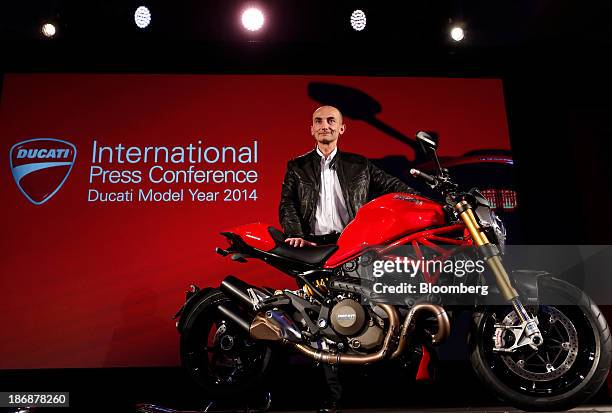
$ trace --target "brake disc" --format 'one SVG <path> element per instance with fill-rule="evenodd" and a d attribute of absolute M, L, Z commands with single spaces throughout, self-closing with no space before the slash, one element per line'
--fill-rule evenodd
<path fill-rule="evenodd" d="M 527 351 L 520 351 L 515 353 L 501 355 L 502 362 L 515 374 L 525 379 L 533 381 L 550 381 L 558 378 L 565 374 L 573 365 L 577 357 L 579 345 L 577 332 L 571 320 L 560 311 L 553 307 L 542 306 L 539 317 L 541 325 L 546 325 L 543 345 L 537 351 L 526 346 Z M 503 325 L 515 325 L 519 322 L 515 312 L 510 311 L 502 321 Z"/>

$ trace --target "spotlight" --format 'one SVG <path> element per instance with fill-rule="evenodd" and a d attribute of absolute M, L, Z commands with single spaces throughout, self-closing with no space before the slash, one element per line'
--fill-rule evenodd
<path fill-rule="evenodd" d="M 242 23 L 245 28 L 250 31 L 256 31 L 260 30 L 263 26 L 264 22 L 264 16 L 261 10 L 254 8 L 249 8 L 242 13 Z"/>
<path fill-rule="evenodd" d="M 147 7 L 143 6 L 139 6 L 136 10 L 134 14 L 134 21 L 138 28 L 143 29 L 147 27 L 150 24 L 151 20 L 151 15 L 150 11 Z"/>
<path fill-rule="evenodd" d="M 49 23 L 45 23 L 41 28 L 41 31 L 43 35 L 49 38 L 55 36 L 56 32 L 56 28 L 53 24 Z"/>
<path fill-rule="evenodd" d="M 450 34 L 451 38 L 457 42 L 458 42 L 464 39 L 465 35 L 464 29 L 462 27 L 456 26 L 451 29 Z"/>
<path fill-rule="evenodd" d="M 350 22 L 353 29 L 357 31 L 361 31 L 365 29 L 366 25 L 366 17 L 365 13 L 361 10 L 357 10 L 353 11 L 350 17 Z"/>

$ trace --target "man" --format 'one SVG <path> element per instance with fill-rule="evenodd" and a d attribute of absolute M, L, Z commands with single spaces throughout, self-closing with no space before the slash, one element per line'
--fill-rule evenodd
<path fill-rule="evenodd" d="M 366 158 L 360 155 L 339 151 L 337 147 L 338 137 L 347 131 L 342 115 L 337 108 L 330 106 L 323 106 L 315 110 L 312 117 L 311 133 L 316 141 L 316 148 L 306 154 L 289 161 L 282 188 L 279 211 L 281 224 L 287 237 L 286 242 L 295 247 L 300 247 L 335 243 L 344 227 L 354 218 L 359 208 L 374 197 L 394 192 L 400 192 L 417 194 L 417 192 L 396 178 L 389 176 L 374 165 Z M 325 365 L 324 370 L 329 390 L 329 400 L 318 412 L 335 412 L 341 396 L 342 389 L 338 375 L 337 367 Z"/>
<path fill-rule="evenodd" d="M 394 192 L 418 194 L 417 192 L 396 178 L 389 176 L 374 165 L 365 157 L 350 153 L 338 151 L 337 144 L 339 136 L 345 133 L 346 129 L 341 113 L 337 108 L 330 106 L 323 106 L 314 111 L 312 119 L 311 132 L 317 143 L 316 149 L 288 162 L 286 173 L 282 187 L 280 207 L 280 222 L 287 236 L 286 242 L 295 247 L 318 244 L 334 243 L 343 229 L 355 216 L 360 207 L 374 197 Z"/>

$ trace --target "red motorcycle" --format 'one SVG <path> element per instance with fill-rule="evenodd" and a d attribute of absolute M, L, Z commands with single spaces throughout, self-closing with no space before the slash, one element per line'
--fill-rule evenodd
<path fill-rule="evenodd" d="M 408 194 L 387 194 L 364 205 L 342 233 L 336 245 L 294 248 L 285 243 L 285 235 L 276 228 L 260 223 L 240 226 L 222 234 L 230 245 L 216 252 L 241 263 L 251 258 L 260 259 L 296 279 L 296 290 L 276 290 L 250 285 L 232 276 L 226 277 L 219 287 L 202 289 L 192 286 L 185 303 L 176 315 L 182 363 L 196 382 L 211 396 L 231 395 L 248 389 L 262 381 L 268 368 L 274 344 L 285 345 L 318 363 L 341 364 L 368 364 L 393 358 L 404 364 L 421 346 L 441 344 L 450 334 L 452 321 L 459 311 L 471 310 L 473 323 L 468 337 L 471 364 L 484 385 L 506 402 L 525 410 L 564 410 L 584 402 L 597 391 L 606 379 L 611 364 L 612 346 L 608 325 L 597 305 L 581 290 L 544 272 L 534 271 L 507 271 L 502 260 L 506 235 L 503 224 L 479 190 L 460 191 L 445 169 L 440 167 L 436 153 L 437 136 L 419 131 L 417 140 L 437 164 L 437 173 L 433 176 L 413 168 L 412 175 L 425 181 L 440 198 L 439 202 Z M 456 297 L 437 293 L 444 290 L 408 291 L 404 294 L 384 294 L 408 283 L 398 282 L 392 290 L 376 284 L 377 278 L 371 276 L 377 263 L 401 262 L 408 263 L 470 256 L 481 261 L 486 272 L 471 276 L 472 287 L 482 286 L 490 279 L 488 295 L 469 296 L 468 302 L 457 302 Z M 457 277 L 424 270 L 409 277 L 396 271 L 385 275 L 396 281 L 418 279 L 432 285 L 452 284 Z"/>

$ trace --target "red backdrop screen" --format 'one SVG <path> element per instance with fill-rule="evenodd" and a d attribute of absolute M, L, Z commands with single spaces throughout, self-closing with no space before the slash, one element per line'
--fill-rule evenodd
<path fill-rule="evenodd" d="M 0 107 L 2 227 L 0 299 L 0 369 L 141 366 L 178 365 L 178 335 L 171 317 L 183 303 L 187 285 L 216 286 L 228 273 L 243 277 L 249 282 L 280 287 L 292 286 L 292 279 L 260 263 L 239 264 L 214 254 L 214 247 L 227 245 L 218 232 L 238 225 L 258 221 L 278 226 L 278 202 L 287 160 L 315 148 L 310 129 L 312 111 L 326 99 L 334 99 L 348 91 L 348 101 L 371 103 L 367 117 L 345 116 L 346 132 L 339 140 L 339 149 L 375 158 L 396 157 L 413 160 L 415 150 L 400 138 L 413 136 L 419 130 L 435 130 L 440 134 L 440 155 L 459 156 L 471 150 L 486 148 L 510 150 L 501 80 L 479 79 L 222 75 L 143 75 L 7 74 L 4 78 Z M 190 169 L 208 177 L 205 182 L 184 182 L 179 178 Z M 243 178 L 250 174 L 250 182 L 234 182 L 228 170 Z M 190 190 L 204 193 L 202 200 L 193 199 Z"/>

